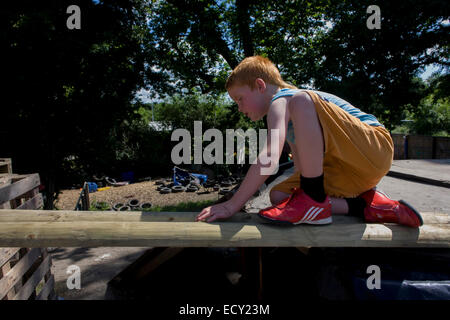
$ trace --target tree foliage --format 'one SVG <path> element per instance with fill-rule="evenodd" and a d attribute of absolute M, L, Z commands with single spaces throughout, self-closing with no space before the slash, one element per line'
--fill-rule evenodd
<path fill-rule="evenodd" d="M 448 75 L 441 76 L 437 75 L 433 75 L 424 85 L 426 94 L 424 98 L 422 98 L 416 108 L 411 108 L 413 111 L 405 110 L 405 119 L 412 121 L 409 127 L 411 133 L 425 135 L 443 134 L 448 136 L 450 133 L 450 97 L 448 93 Z"/>
<path fill-rule="evenodd" d="M 134 111 L 132 103 L 134 93 L 143 83 L 144 60 L 141 33 L 146 21 L 139 1 L 112 1 L 97 3 L 85 1 L 49 1 L 45 3 L 38 1 L 17 1 L 2 5 L 0 20 L 1 49 L 3 60 L 2 74 L 7 81 L 3 83 L 2 134 L 1 148 L 3 157 L 12 157 L 16 172 L 39 172 L 48 192 L 46 207 L 50 208 L 56 192 L 62 183 L 66 168 L 73 165 L 66 163 L 74 155 L 79 165 L 89 172 L 108 167 L 108 141 L 111 130 L 125 119 L 130 118 Z M 81 9 L 81 30 L 69 30 L 65 24 L 69 16 L 66 12 L 67 6 L 77 4 Z"/>
<path fill-rule="evenodd" d="M 449 17 L 450 7 L 447 0 L 422 1 L 382 1 L 377 3 L 381 9 L 382 22 L 380 30 L 370 30 L 365 26 L 369 15 L 365 11 L 372 2 L 367 0 L 321 1 L 278 1 L 274 2 L 252 1 L 174 0 L 154 3 L 151 8 L 149 43 L 158 59 L 151 70 L 158 70 L 173 81 L 172 92 L 186 88 L 198 87 L 204 93 L 214 91 L 222 92 L 227 73 L 244 57 L 256 54 L 265 55 L 275 62 L 286 79 L 296 85 L 311 87 L 340 95 L 365 111 L 373 113 L 383 121 L 388 128 L 392 128 L 401 119 L 402 111 L 417 104 L 422 97 L 415 94 L 420 91 L 413 79 L 426 65 L 435 64 L 448 69 L 449 63 L 449 25 L 443 22 Z"/>

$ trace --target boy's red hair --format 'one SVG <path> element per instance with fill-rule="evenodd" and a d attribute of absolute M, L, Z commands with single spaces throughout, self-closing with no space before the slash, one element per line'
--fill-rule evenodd
<path fill-rule="evenodd" d="M 263 79 L 267 83 L 275 85 L 281 88 L 288 88 L 297 89 L 296 87 L 285 82 L 282 78 L 276 66 L 267 58 L 259 56 L 246 57 L 243 61 L 242 60 L 239 64 L 232 72 L 229 76 L 226 82 L 225 87 L 227 90 L 235 85 L 248 85 L 253 90 L 255 87 L 255 80 L 259 78 Z"/>

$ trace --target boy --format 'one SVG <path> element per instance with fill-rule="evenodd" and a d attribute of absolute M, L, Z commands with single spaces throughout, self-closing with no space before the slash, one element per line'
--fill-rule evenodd
<path fill-rule="evenodd" d="M 259 188 L 268 176 L 260 173 L 265 166 L 261 163 L 261 155 L 266 151 L 270 159 L 279 159 L 282 147 L 287 139 L 293 155 L 295 172 L 291 177 L 274 187 L 269 194 L 273 206 L 260 210 L 259 216 L 274 222 L 289 224 L 328 224 L 332 222 L 332 214 L 346 214 L 364 217 L 366 222 L 397 223 L 417 228 L 423 224 L 420 214 L 405 202 L 392 200 L 375 188 L 378 182 L 386 175 L 392 164 L 394 147 L 389 132 L 377 120 L 373 115 L 364 113 L 347 102 L 333 95 L 318 91 L 299 89 L 283 81 L 277 68 L 269 59 L 259 56 L 245 58 L 231 73 L 226 84 L 226 88 L 231 98 L 238 104 L 239 110 L 255 122 L 267 114 L 268 137 L 266 145 L 257 162 L 250 167 L 238 190 L 229 201 L 202 209 L 196 220 L 211 222 L 219 218 L 227 218 L 238 212 L 247 201 Z M 271 133 L 271 129 L 278 129 L 278 139 Z"/>

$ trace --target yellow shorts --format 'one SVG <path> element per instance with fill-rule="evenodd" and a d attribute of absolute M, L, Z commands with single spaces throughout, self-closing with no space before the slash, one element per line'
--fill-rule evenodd
<path fill-rule="evenodd" d="M 321 99 L 317 94 L 311 91 L 305 90 L 313 100 L 323 133 L 325 150 L 323 163 L 324 181 L 324 188 L 327 195 L 335 197 L 355 197 L 376 186 L 391 168 L 394 152 L 394 145 L 390 133 L 382 126 L 371 126 L 361 121 L 334 104 Z M 275 190 L 291 194 L 292 188 L 301 186 L 300 176 L 301 172 L 297 171 L 289 178 L 272 188 L 271 192 Z"/>

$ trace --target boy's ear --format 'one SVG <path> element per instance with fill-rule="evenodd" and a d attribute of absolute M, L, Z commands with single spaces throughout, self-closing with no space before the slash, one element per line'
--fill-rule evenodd
<path fill-rule="evenodd" d="M 260 78 L 257 78 L 255 81 L 256 87 L 258 90 L 258 91 L 262 92 L 266 89 L 266 85 L 264 80 Z"/>

